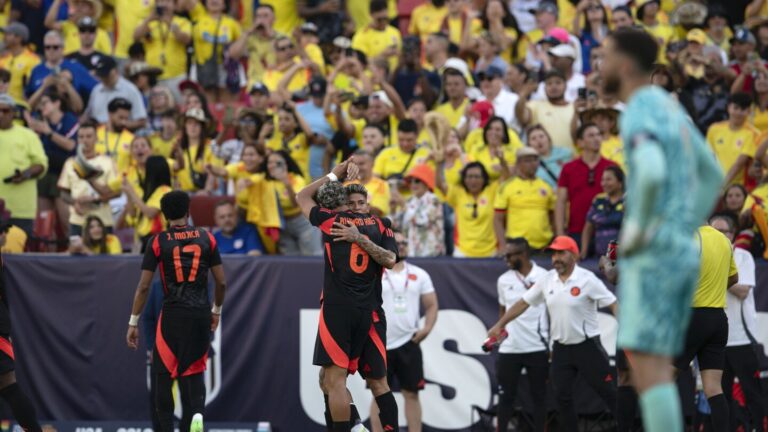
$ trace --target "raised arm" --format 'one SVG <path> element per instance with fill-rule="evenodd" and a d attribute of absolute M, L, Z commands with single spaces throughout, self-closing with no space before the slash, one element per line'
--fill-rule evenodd
<path fill-rule="evenodd" d="M 61 29 L 61 25 L 58 21 L 58 16 L 62 0 L 54 0 L 47 12 L 44 21 L 44 26 L 48 29 L 60 31 Z"/>
<path fill-rule="evenodd" d="M 334 167 L 329 175 L 324 176 L 308 185 L 296 194 L 296 199 L 297 203 L 301 209 L 304 216 L 309 219 L 312 208 L 318 205 L 313 198 L 322 185 L 331 181 L 331 177 L 335 177 L 334 181 L 341 181 L 346 177 L 349 171 L 354 171 L 354 175 L 350 172 L 350 178 L 356 177 L 357 166 L 351 162 L 351 158 Z"/>

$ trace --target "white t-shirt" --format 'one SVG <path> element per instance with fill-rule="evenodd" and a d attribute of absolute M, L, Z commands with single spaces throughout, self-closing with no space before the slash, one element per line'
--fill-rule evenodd
<path fill-rule="evenodd" d="M 407 343 L 419 329 L 421 296 L 434 292 L 434 287 L 430 276 L 422 269 L 406 262 L 403 270 L 399 272 L 385 269 L 382 279 L 382 288 L 383 308 L 386 314 L 387 326 L 387 350 L 392 350 L 400 347 Z"/>
<path fill-rule="evenodd" d="M 573 74 L 566 84 L 566 88 L 564 96 L 565 100 L 570 103 L 575 101 L 578 97 L 578 89 L 586 86 L 585 76 L 580 73 L 573 73 Z M 531 96 L 531 100 L 547 100 L 545 89 L 545 83 L 541 82 L 536 92 Z"/>
<path fill-rule="evenodd" d="M 751 343 L 745 331 L 742 321 L 742 303 L 743 307 L 744 319 L 751 334 L 754 336 L 755 332 L 757 319 L 754 296 L 754 287 L 756 286 L 755 271 L 755 263 L 753 258 L 749 252 L 740 248 L 734 248 L 734 259 L 737 267 L 739 280 L 738 283 L 742 285 L 748 285 L 752 287 L 747 296 L 743 301 L 729 292 L 727 294 L 727 305 L 726 312 L 728 320 L 729 332 L 727 346 L 738 346 L 747 345 Z"/>
<path fill-rule="evenodd" d="M 548 321 L 546 315 L 546 307 L 543 303 L 539 305 L 530 307 L 516 319 L 507 324 L 505 328 L 509 335 L 501 344 L 499 348 L 499 353 L 527 353 L 543 351 L 547 349 L 548 333 Z M 499 304 L 507 310 L 521 299 L 528 289 L 548 272 L 534 263 L 533 267 L 528 275 L 524 277 L 518 272 L 514 270 L 507 271 L 498 278 L 497 284 Z"/>
<path fill-rule="evenodd" d="M 515 106 L 519 98 L 517 94 L 503 88 L 492 102 L 494 109 L 494 115 L 503 118 L 509 127 L 520 133 L 521 127 L 515 116 Z"/>
<path fill-rule="evenodd" d="M 598 308 L 608 306 L 616 302 L 616 297 L 610 292 L 602 281 L 593 273 L 576 265 L 570 277 L 565 282 L 561 281 L 556 270 L 550 270 L 530 289 L 523 295 L 523 299 L 531 306 L 536 306 L 546 302 L 550 318 L 550 332 L 553 340 L 565 345 L 577 344 L 600 334 L 598 323 Z"/>

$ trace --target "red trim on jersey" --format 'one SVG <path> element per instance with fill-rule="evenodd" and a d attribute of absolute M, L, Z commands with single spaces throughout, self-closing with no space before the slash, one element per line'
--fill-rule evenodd
<path fill-rule="evenodd" d="M 15 360 L 15 358 L 13 348 L 11 342 L 7 339 L 3 337 L 0 337 L 0 351 L 4 352 L 7 355 L 13 360 Z"/>
<path fill-rule="evenodd" d="M 369 337 L 374 344 L 378 350 L 383 360 L 386 368 L 387 363 L 386 348 L 383 342 L 378 334 L 375 329 L 374 325 L 372 324 L 369 330 Z"/>
<path fill-rule="evenodd" d="M 380 233 L 384 233 L 386 228 L 383 222 L 380 218 L 377 217 L 376 220 L 378 224 L 380 231 Z"/>
<path fill-rule="evenodd" d="M 325 249 L 328 259 L 330 266 L 332 272 L 335 272 L 332 259 L 331 250 L 331 246 L 329 242 L 325 242 Z"/>
<path fill-rule="evenodd" d="M 181 377 L 189 376 L 197 374 L 202 373 L 206 370 L 207 366 L 208 355 L 208 351 L 200 358 L 193 363 L 182 373 Z"/>
<path fill-rule="evenodd" d="M 156 350 L 160 357 L 162 362 L 170 374 L 172 379 L 177 378 L 178 374 L 177 370 L 178 368 L 178 360 L 168 345 L 164 338 L 161 330 L 162 318 L 162 311 L 158 318 L 156 334 Z"/>
<path fill-rule="evenodd" d="M 168 295 L 168 290 L 165 277 L 164 265 L 162 261 L 159 264 L 159 266 L 160 274 L 164 292 L 164 294 Z"/>
<path fill-rule="evenodd" d="M 160 250 L 159 239 L 159 235 L 156 235 L 153 240 L 152 245 L 152 250 L 156 258 L 160 259 Z"/>
<path fill-rule="evenodd" d="M 349 368 L 350 361 L 348 356 L 339 346 L 333 338 L 325 323 L 323 309 L 321 306 L 319 321 L 319 334 L 323 347 L 335 365 L 345 369 Z"/>
<path fill-rule="evenodd" d="M 331 235 L 330 231 L 335 221 L 335 218 L 330 218 L 323 222 L 319 227 L 323 233 L 328 234 L 326 235 Z"/>
<path fill-rule="evenodd" d="M 359 363 L 360 357 L 358 357 L 351 360 L 347 369 L 347 370 L 350 375 L 354 375 L 356 373 L 359 368 Z"/>
<path fill-rule="evenodd" d="M 377 312 L 375 311 L 373 311 L 372 314 L 372 322 L 376 323 L 379 322 L 380 322 L 380 318 Z"/>
<path fill-rule="evenodd" d="M 211 242 L 211 250 L 215 250 L 217 246 L 217 243 L 215 238 L 211 233 L 211 232 L 206 230 L 207 235 Z"/>

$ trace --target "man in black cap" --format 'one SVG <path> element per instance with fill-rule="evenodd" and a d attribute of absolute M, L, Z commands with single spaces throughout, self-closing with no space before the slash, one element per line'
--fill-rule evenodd
<path fill-rule="evenodd" d="M 76 52 L 68 54 L 66 58 L 77 62 L 87 69 L 89 72 L 94 70 L 97 65 L 108 55 L 95 49 L 95 45 L 97 28 L 97 22 L 91 17 L 85 16 L 77 22 L 80 42 L 80 49 Z"/>
<path fill-rule="evenodd" d="M 744 27 L 737 27 L 732 38 L 730 39 L 732 52 L 732 61 L 730 68 L 736 75 L 736 81 L 731 88 L 747 93 L 752 93 L 754 84 L 753 72 L 763 67 L 768 67 L 766 63 L 760 59 L 755 50 L 756 46 L 756 39 L 749 29 Z"/>
<path fill-rule="evenodd" d="M 271 117 L 271 113 L 269 112 L 270 98 L 270 91 L 262 82 L 256 82 L 250 87 L 249 93 L 251 100 L 251 108 L 264 118 Z"/>
<path fill-rule="evenodd" d="M 85 118 L 93 118 L 100 123 L 107 123 L 109 115 L 107 107 L 111 101 L 117 98 L 123 98 L 130 102 L 131 108 L 131 116 L 125 127 L 131 130 L 135 130 L 145 126 L 147 121 L 147 114 L 143 100 L 143 96 L 135 85 L 120 75 L 116 61 L 111 57 L 107 56 L 98 63 L 94 70 L 100 82 L 95 88 L 83 116 Z"/>

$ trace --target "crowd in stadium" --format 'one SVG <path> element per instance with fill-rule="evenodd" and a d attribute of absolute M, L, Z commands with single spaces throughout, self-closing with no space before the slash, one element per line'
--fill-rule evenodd
<path fill-rule="evenodd" d="M 411 256 L 491 257 L 502 253 L 505 238 L 524 237 L 534 249 L 543 249 L 555 235 L 571 235 L 581 246 L 581 258 L 603 255 L 622 225 L 625 165 L 618 124 L 623 103 L 601 88 L 602 41 L 611 30 L 634 25 L 648 30 L 663 46 L 652 81 L 675 95 L 707 139 L 728 178 L 720 210 L 731 212 L 740 225 L 739 245 L 762 254 L 765 220 L 761 207 L 768 194 L 764 170 L 768 138 L 768 2 L 633 1 L 463 0 L 400 1 L 312 1 L 138 0 L 0 0 L 0 20 L 4 43 L 0 61 L 0 188 L 4 214 L 12 223 L 3 252 L 36 251 L 105 254 L 143 251 L 148 238 L 164 228 L 159 199 L 173 188 L 188 192 L 202 215 L 195 224 L 214 226 L 225 253 L 321 255 L 320 236 L 301 215 L 294 194 L 352 154 L 361 168 L 358 182 L 366 186 L 374 213 L 389 217 L 406 236 Z"/>

